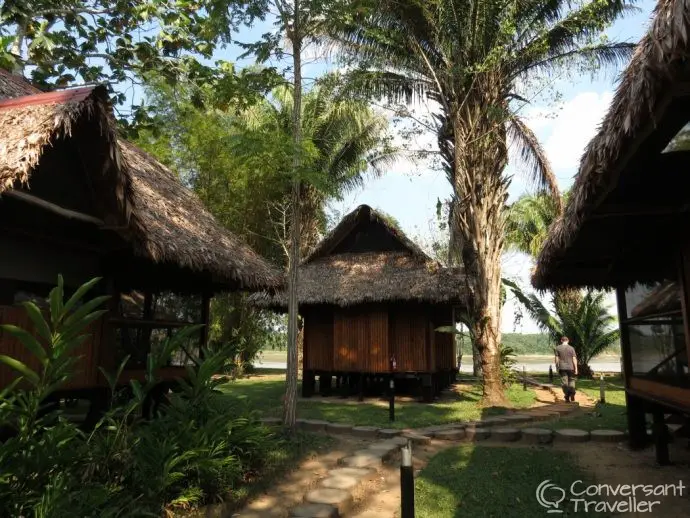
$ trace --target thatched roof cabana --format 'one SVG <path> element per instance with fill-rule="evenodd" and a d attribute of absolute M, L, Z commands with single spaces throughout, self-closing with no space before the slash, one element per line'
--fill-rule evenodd
<path fill-rule="evenodd" d="M 667 247 L 681 229 L 673 217 L 687 210 L 685 195 L 690 187 L 690 180 L 685 173 L 688 151 L 663 152 L 671 139 L 690 119 L 689 83 L 690 69 L 687 64 L 690 56 L 690 0 L 665 0 L 658 3 L 649 29 L 639 44 L 629 65 L 622 75 L 611 105 L 596 135 L 586 147 L 564 215 L 554 225 L 538 259 L 532 283 L 539 289 L 570 286 L 606 287 L 640 281 L 655 281 L 667 265 L 662 264 L 658 251 Z"/>
<path fill-rule="evenodd" d="M 431 258 L 381 214 L 366 205 L 362 205 L 346 216 L 316 247 L 299 266 L 298 299 L 300 305 L 318 305 L 323 304 L 344 307 L 377 302 L 418 302 L 434 304 L 460 304 L 464 303 L 465 281 L 461 268 L 445 268 Z M 265 307 L 286 308 L 288 299 L 284 290 L 272 296 L 262 293 L 253 294 L 252 299 L 255 304 Z M 360 226 L 373 225 L 378 229 L 374 232 L 363 235 L 357 232 Z M 381 247 L 382 251 L 372 251 L 371 247 Z"/>
<path fill-rule="evenodd" d="M 129 243 L 135 257 L 164 265 L 177 267 L 202 274 L 216 286 L 253 290 L 271 288 L 279 282 L 278 273 L 248 246 L 218 223 L 191 191 L 183 187 L 176 175 L 146 152 L 119 138 L 106 91 L 103 87 L 88 87 L 48 93 L 42 93 L 22 79 L 0 70 L 0 194 L 30 187 L 32 173 L 46 151 L 66 138 L 78 139 L 80 153 L 90 172 L 97 192 L 109 194 L 101 197 L 104 228 L 113 229 Z"/>

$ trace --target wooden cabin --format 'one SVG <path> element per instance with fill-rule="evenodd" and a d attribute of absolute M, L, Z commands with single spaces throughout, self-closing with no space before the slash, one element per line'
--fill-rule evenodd
<path fill-rule="evenodd" d="M 30 322 L 19 302 L 30 299 L 45 307 L 45 298 L 62 273 L 68 291 L 99 275 L 98 293 L 111 295 L 108 315 L 92 325 L 89 339 L 80 347 L 77 373 L 66 386 L 70 394 L 91 397 L 102 395 L 106 382 L 98 367 L 113 370 L 128 354 L 130 358 L 119 383 L 143 378 L 146 356 L 177 328 L 197 323 L 208 324 L 210 299 L 216 291 L 265 289 L 278 283 L 278 274 L 243 242 L 218 224 L 196 196 L 182 185 L 176 175 L 142 150 L 118 137 L 106 89 L 100 86 L 42 93 L 20 78 L 0 70 L 0 321 L 30 328 Z M 18 341 L 0 331 L 0 353 L 15 357 L 38 369 L 38 364 Z M 160 375 L 169 381 L 183 374 L 187 356 L 180 353 Z M 206 328 L 184 348 L 194 355 L 207 340 Z M 0 364 L 0 389 L 15 377 L 15 372 Z"/>
<path fill-rule="evenodd" d="M 651 413 L 658 461 L 668 462 L 668 422 L 684 425 L 687 432 L 690 413 L 690 373 L 688 369 L 690 350 L 690 177 L 690 51 L 690 8 L 687 3 L 672 0 L 659 4 L 649 31 L 640 43 L 631 62 L 623 74 L 612 103 L 598 133 L 587 146 L 563 217 L 555 223 L 539 257 L 532 283 L 538 288 L 590 287 L 615 289 L 617 294 L 630 441 L 632 448 L 642 447 L 647 441 L 646 416 Z"/>
<path fill-rule="evenodd" d="M 465 284 L 461 270 L 444 268 L 428 256 L 383 216 L 368 206 L 362 205 L 344 218 L 331 233 L 322 240 L 299 267 L 298 296 L 299 312 L 303 319 L 303 396 L 308 397 L 314 393 L 316 377 L 321 392 L 327 395 L 334 387 L 344 393 L 382 392 L 391 375 L 400 380 L 399 385 L 414 386 L 427 402 L 454 379 L 457 371 L 454 335 L 436 329 L 454 326 L 454 307 L 463 305 Z M 285 292 L 279 292 L 274 296 L 261 299 L 263 305 L 286 309 Z"/>

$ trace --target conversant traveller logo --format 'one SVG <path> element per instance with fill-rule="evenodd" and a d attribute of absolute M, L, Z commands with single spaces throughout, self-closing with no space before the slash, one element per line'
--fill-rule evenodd
<path fill-rule="evenodd" d="M 594 484 L 588 485 L 581 480 L 575 480 L 567 490 L 548 479 L 541 482 L 535 491 L 536 501 L 550 513 L 564 513 L 566 505 L 574 512 L 597 513 L 652 513 L 662 502 L 662 498 L 669 497 L 684 497 L 687 486 L 680 479 L 677 484 L 663 484 L 659 485 L 643 484 Z"/>

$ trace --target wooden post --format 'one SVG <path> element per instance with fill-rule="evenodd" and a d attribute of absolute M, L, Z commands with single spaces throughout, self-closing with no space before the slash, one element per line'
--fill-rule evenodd
<path fill-rule="evenodd" d="M 412 460 L 412 448 L 409 440 L 407 444 L 401 448 L 402 459 L 401 457 L 400 479 L 401 499 L 401 518 L 414 518 L 415 514 L 414 501 L 414 476 Z"/>
<path fill-rule="evenodd" d="M 626 393 L 627 422 L 629 435 L 629 444 L 632 450 L 636 450 L 644 448 L 648 442 L 645 414 L 642 400 L 639 398 Z"/>
<path fill-rule="evenodd" d="M 203 360 L 205 356 L 205 350 L 208 346 L 210 321 L 210 305 L 212 294 L 205 290 L 202 296 L 201 317 L 201 321 L 204 326 L 201 330 L 200 338 L 199 359 Z"/>
<path fill-rule="evenodd" d="M 656 458 L 659 465 L 669 465 L 670 463 L 668 446 L 669 438 L 668 428 L 665 422 L 664 414 L 662 408 L 658 407 L 653 410 L 653 434 L 655 445 Z"/>

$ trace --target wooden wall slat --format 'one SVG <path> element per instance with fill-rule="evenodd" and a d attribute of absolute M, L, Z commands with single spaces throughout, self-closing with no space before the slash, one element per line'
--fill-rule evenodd
<path fill-rule="evenodd" d="M 402 372 L 426 372 L 430 370 L 427 364 L 426 352 L 427 332 L 427 317 L 424 313 L 402 308 L 397 308 L 389 315 L 392 321 L 390 326 L 391 332 L 390 341 L 392 350 L 397 362 L 397 371 Z"/>
<path fill-rule="evenodd" d="M 74 368 L 74 375 L 64 386 L 64 388 L 83 388 L 95 386 L 98 381 L 97 357 L 96 352 L 101 342 L 102 318 L 90 325 L 85 332 L 89 337 L 74 351 L 74 355 L 80 357 Z M 0 353 L 10 356 L 24 363 L 36 372 L 40 372 L 40 363 L 25 347 L 20 341 L 7 333 L 0 330 Z M 33 326 L 24 308 L 11 306 L 0 306 L 0 324 L 12 324 L 28 330 L 37 337 Z M 17 377 L 15 371 L 0 363 L 0 388 L 5 387 Z"/>
<path fill-rule="evenodd" d="M 333 311 L 329 308 L 310 308 L 304 312 L 304 368 L 310 370 L 333 370 L 334 356 L 334 349 L 333 344 L 334 330 Z"/>

